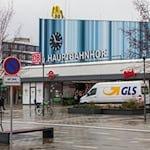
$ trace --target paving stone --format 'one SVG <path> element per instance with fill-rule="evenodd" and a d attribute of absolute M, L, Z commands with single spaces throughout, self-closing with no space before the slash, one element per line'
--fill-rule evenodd
<path fill-rule="evenodd" d="M 13 129 L 24 128 L 38 127 L 49 126 L 54 127 L 54 138 L 43 141 L 42 137 L 42 133 L 38 132 L 28 133 L 13 135 L 13 150 L 74 150 L 100 150 L 98 149 L 105 150 L 127 150 L 131 149 L 142 150 L 148 150 L 149 148 L 150 136 L 149 131 L 150 133 L 150 114 L 147 114 L 147 121 L 145 124 L 143 115 L 134 116 L 108 115 L 96 114 L 98 115 L 68 114 L 67 111 L 68 106 L 53 106 L 53 115 L 47 115 L 47 114 L 39 116 L 35 114 L 34 108 L 33 104 L 32 106 L 24 105 L 26 106 L 14 106 L 13 111 Z M 6 106 L 7 110 L 3 112 L 3 120 L 2 124 L 5 131 L 10 129 L 10 113 L 9 106 Z M 4 144 L 0 144 L 0 150 L 9 150 L 9 146 Z"/>

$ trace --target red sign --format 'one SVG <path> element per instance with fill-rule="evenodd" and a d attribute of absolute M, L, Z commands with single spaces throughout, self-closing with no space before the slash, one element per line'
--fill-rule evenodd
<path fill-rule="evenodd" d="M 11 75 L 15 75 L 20 71 L 21 65 L 19 59 L 15 57 L 11 56 L 9 57 L 8 57 L 4 60 L 3 67 L 6 75 L 7 74 Z"/>
<path fill-rule="evenodd" d="M 135 75 L 137 74 L 133 71 L 135 70 L 130 70 L 128 71 L 124 71 L 124 78 L 127 78 L 132 76 L 133 77 L 137 76 Z"/>
<path fill-rule="evenodd" d="M 142 95 L 138 95 L 138 100 L 141 101 L 142 99 Z"/>
<path fill-rule="evenodd" d="M 32 64 L 37 64 L 41 63 L 42 59 L 41 57 L 41 53 L 39 52 L 35 52 L 37 53 L 33 53 L 32 56 Z"/>
<path fill-rule="evenodd" d="M 55 76 L 53 71 L 51 69 L 48 73 L 48 78 L 50 79 L 54 79 Z"/>

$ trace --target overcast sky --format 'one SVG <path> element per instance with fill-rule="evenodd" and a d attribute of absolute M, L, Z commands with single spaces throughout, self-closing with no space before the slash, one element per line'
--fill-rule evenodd
<path fill-rule="evenodd" d="M 2 7 L 6 6 L 12 1 L 13 1 L 14 15 L 12 19 L 11 23 L 9 27 L 9 34 L 14 35 L 18 28 L 21 27 L 20 34 L 18 34 L 18 36 L 25 37 L 29 37 L 31 40 L 32 44 L 34 44 L 38 45 L 39 43 L 38 38 L 39 40 L 39 18 L 51 18 L 51 10 L 54 5 L 58 5 L 62 8 L 64 15 L 66 19 L 90 19 L 95 20 L 93 19 L 100 20 L 130 20 L 134 21 L 139 19 L 138 15 L 133 4 L 133 0 L 4 0 L 0 0 L 0 7 Z"/>

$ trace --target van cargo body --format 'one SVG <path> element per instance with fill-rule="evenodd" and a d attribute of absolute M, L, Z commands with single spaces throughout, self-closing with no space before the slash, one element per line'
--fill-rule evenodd
<path fill-rule="evenodd" d="M 86 95 L 82 96 L 80 99 L 80 103 L 119 103 L 134 99 L 135 100 L 142 101 L 144 100 L 144 96 L 141 92 L 141 88 L 144 84 L 144 82 L 142 81 L 121 81 L 119 82 L 101 82 L 97 83 L 88 91 Z M 147 94 L 146 97 L 146 103 L 149 104 L 149 94 Z M 148 85 L 148 89 L 149 89 L 149 85 L 147 81 L 146 82 L 147 87 Z"/>

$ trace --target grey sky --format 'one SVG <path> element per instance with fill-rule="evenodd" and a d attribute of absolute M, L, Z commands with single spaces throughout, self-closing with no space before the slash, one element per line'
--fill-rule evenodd
<path fill-rule="evenodd" d="M 3 6 L 8 4 L 8 2 L 13 1 L 13 5 L 15 14 L 14 15 L 9 28 L 9 33 L 14 36 L 15 31 L 21 26 L 21 30 L 19 36 L 25 37 L 29 37 L 30 38 L 32 43 L 38 45 L 39 33 L 38 35 L 39 29 L 39 18 L 51 18 L 51 10 L 52 6 L 57 5 L 58 5 L 62 8 L 64 15 L 66 19 L 90 19 L 95 20 L 93 19 L 100 20 L 138 20 L 138 16 L 134 6 L 133 5 L 133 0 L 0 0 L 0 5 Z"/>

